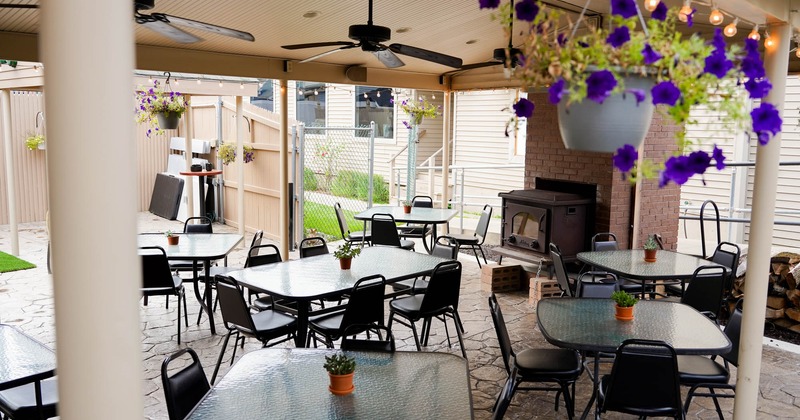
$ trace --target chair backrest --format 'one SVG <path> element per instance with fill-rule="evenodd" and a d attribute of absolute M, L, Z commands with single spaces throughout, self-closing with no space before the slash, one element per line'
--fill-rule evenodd
<path fill-rule="evenodd" d="M 444 236 L 439 236 L 431 251 L 431 255 L 452 260 L 456 260 L 458 255 L 458 241 L 454 238 L 449 236 L 443 235 Z"/>
<path fill-rule="evenodd" d="M 566 267 L 560 250 L 557 245 L 551 242 L 549 245 L 551 258 L 554 268 L 558 287 L 560 288 L 563 294 L 568 297 L 573 297 L 574 293 L 570 285 Z"/>
<path fill-rule="evenodd" d="M 371 219 L 372 223 L 371 227 L 372 243 L 374 245 L 384 245 L 400 247 L 401 243 L 394 218 L 391 214 L 379 213 L 375 213 Z"/>
<path fill-rule="evenodd" d="M 390 329 L 382 325 L 375 325 L 355 324 L 347 327 L 344 331 L 341 342 L 340 349 L 346 351 L 366 351 L 389 352 L 394 352 L 396 349 L 393 335 Z M 385 339 L 370 339 L 348 338 L 356 333 L 367 329 L 377 330 L 385 334 Z"/>
<path fill-rule="evenodd" d="M 490 205 L 486 204 L 483 209 L 475 230 L 475 236 L 480 238 L 479 244 L 483 244 L 487 233 L 493 209 Z"/>
<path fill-rule="evenodd" d="M 341 207 L 340 203 L 336 202 L 333 206 L 340 231 L 342 238 L 346 240 L 349 233 L 350 232 L 348 226 L 347 222 Z"/>
<path fill-rule="evenodd" d="M 256 330 L 248 305 L 243 295 L 242 289 L 236 280 L 231 277 L 222 275 L 217 275 L 215 279 L 217 287 L 217 293 L 223 321 L 227 329 L 231 330 L 235 328 L 248 333 L 254 334 Z"/>
<path fill-rule="evenodd" d="M 613 292 L 619 290 L 615 275 L 611 273 L 601 272 L 592 272 L 581 273 L 576 283 L 577 292 L 576 296 L 580 298 L 610 298 Z M 591 277 L 591 281 L 585 280 L 586 277 Z"/>
<path fill-rule="evenodd" d="M 605 232 L 596 234 L 592 237 L 591 244 L 591 251 L 609 251 L 618 249 L 618 244 L 617 240 L 616 235 L 610 232 Z"/>
<path fill-rule="evenodd" d="M 212 223 L 210 219 L 203 216 L 193 217 L 187 218 L 184 224 L 184 233 L 213 233 Z"/>
<path fill-rule="evenodd" d="M 300 242 L 299 249 L 299 257 L 302 258 L 319 255 L 329 254 L 329 250 L 326 241 L 321 237 L 309 237 L 304 239 Z"/>
<path fill-rule="evenodd" d="M 263 230 L 260 230 L 256 231 L 253 237 L 250 248 L 260 245 L 262 241 L 263 237 Z"/>
<path fill-rule="evenodd" d="M 159 288 L 174 288 L 175 286 L 171 270 L 165 250 L 159 246 L 151 246 L 147 247 L 140 247 L 139 251 L 142 267 L 142 289 Z"/>
<path fill-rule="evenodd" d="M 429 196 L 423 196 L 419 195 L 412 198 L 412 207 L 433 208 L 433 199 Z"/>
<path fill-rule="evenodd" d="M 280 262 L 282 261 L 279 249 L 274 244 L 266 244 L 262 245 L 258 245 L 251 248 L 248 252 L 244 267 L 252 267 Z"/>
<path fill-rule="evenodd" d="M 198 357 L 194 350 L 186 348 L 180 350 L 165 358 L 161 367 L 161 375 L 168 413 L 170 420 L 180 420 L 185 418 L 210 389 L 210 386 Z M 170 363 L 174 360 L 188 353 L 191 357 L 192 363 L 170 376 L 168 372 Z"/>
<path fill-rule="evenodd" d="M 447 312 L 447 308 L 457 309 L 459 301 L 462 267 L 461 263 L 454 260 L 439 263 L 434 269 L 429 279 L 429 283 L 420 305 L 420 312 L 423 314 L 436 314 Z"/>
<path fill-rule="evenodd" d="M 350 326 L 360 324 L 371 324 L 384 325 L 384 308 L 385 278 L 381 275 L 372 275 L 358 280 L 349 294 L 349 298 L 343 314 L 340 328 L 344 331 Z"/>
<path fill-rule="evenodd" d="M 733 345 L 730 352 L 722 356 L 728 362 L 738 367 L 739 345 L 740 341 L 742 317 L 743 314 L 742 309 L 742 298 L 737 303 L 734 310 L 731 314 L 725 327 L 724 332 Z"/>
<path fill-rule="evenodd" d="M 725 268 L 718 266 L 701 266 L 696 269 L 681 298 L 681 303 L 691 306 L 700 312 L 706 312 L 716 316 L 721 307 L 723 296 L 723 288 L 725 280 Z"/>
<path fill-rule="evenodd" d="M 730 242 L 720 242 L 717 246 L 714 252 L 710 258 L 710 260 L 726 267 L 731 270 L 726 279 L 724 286 L 724 290 L 730 290 L 732 281 L 736 277 L 736 273 L 739 263 L 741 251 L 738 245 Z"/>
<path fill-rule="evenodd" d="M 494 293 L 493 292 L 489 298 L 489 307 L 496 333 L 505 367 L 508 374 L 510 375 L 510 359 L 515 356 L 501 309 Z"/>
<path fill-rule="evenodd" d="M 682 409 L 679 378 L 676 353 L 672 347 L 661 341 L 641 340 L 631 339 L 623 342 L 617 349 L 602 407 L 604 411 L 609 410 L 644 416 L 680 416 Z"/>

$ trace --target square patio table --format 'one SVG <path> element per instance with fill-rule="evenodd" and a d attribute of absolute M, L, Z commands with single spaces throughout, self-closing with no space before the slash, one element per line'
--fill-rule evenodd
<path fill-rule="evenodd" d="M 641 301 L 634 306 L 634 319 L 630 321 L 620 321 L 614 318 L 614 302 L 608 299 L 549 298 L 540 300 L 537 306 L 537 319 L 541 331 L 547 341 L 559 347 L 595 352 L 594 381 L 593 394 L 581 418 L 586 417 L 596 397 L 599 379 L 599 361 L 600 353 L 613 353 L 624 340 L 633 339 L 659 340 L 665 342 L 674 348 L 677 354 L 717 355 L 724 354 L 731 350 L 731 342 L 715 323 L 690 306 L 679 303 L 654 300 Z"/>
<path fill-rule="evenodd" d="M 427 252 L 430 253 L 437 238 L 437 224 L 447 224 L 458 212 L 452 209 L 429 208 L 423 207 L 412 207 L 410 213 L 405 213 L 403 206 L 376 206 L 368 209 L 354 215 L 355 220 L 360 220 L 364 222 L 364 231 L 367 230 L 366 225 L 367 221 L 370 221 L 373 215 L 378 213 L 391 214 L 396 222 L 414 223 L 428 225 L 433 225 L 430 247 L 423 237 L 423 244 Z"/>
<path fill-rule="evenodd" d="M 254 350 L 244 355 L 194 409 L 186 418 L 194 420 L 227 418 L 240 420 L 274 418 L 321 419 L 473 419 L 472 404 L 467 360 L 452 354 L 437 352 L 343 352 L 357 360 L 354 381 L 355 390 L 350 395 L 336 396 L 328 391 L 328 375 L 323 366 L 325 356 L 334 354 L 335 350 L 309 349 L 270 349 Z"/>
<path fill-rule="evenodd" d="M 295 342 L 297 347 L 304 347 L 308 326 L 309 309 L 307 304 L 314 300 L 330 297 L 338 297 L 350 291 L 359 279 L 378 274 L 385 276 L 387 284 L 402 280 L 431 274 L 436 265 L 449 260 L 442 258 L 392 247 L 374 246 L 364 248 L 359 256 L 352 261 L 351 270 L 342 270 L 337 259 L 328 254 L 258 266 L 232 272 L 228 274 L 250 290 L 297 302 L 298 331 Z"/>
<path fill-rule="evenodd" d="M 33 382 L 36 396 L 36 403 L 39 410 L 40 418 L 44 418 L 41 409 L 42 405 L 41 380 L 55 376 L 56 366 L 56 355 L 51 349 L 12 326 L 0 324 L 0 390 L 5 390 Z"/>
<path fill-rule="evenodd" d="M 138 234 L 138 247 L 159 246 L 165 250 L 169 260 L 191 260 L 195 262 L 201 261 L 204 267 L 205 277 L 210 282 L 210 261 L 224 258 L 238 244 L 243 240 L 243 235 L 228 233 L 193 233 L 189 234 L 180 234 L 179 245 L 168 245 L 165 237 L 161 234 Z M 202 308 L 208 314 L 211 333 L 216 334 L 212 308 L 213 299 L 210 286 L 205 288 L 204 297 L 201 297 L 199 290 L 199 280 L 196 266 L 194 272 L 194 287 L 195 295 Z"/>

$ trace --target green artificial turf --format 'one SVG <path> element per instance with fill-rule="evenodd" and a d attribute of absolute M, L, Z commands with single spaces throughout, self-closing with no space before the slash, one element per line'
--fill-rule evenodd
<path fill-rule="evenodd" d="M 328 239 L 341 239 L 341 233 L 337 223 L 335 214 L 331 205 L 316 203 L 305 200 L 304 225 L 307 235 L 309 227 L 317 230 L 317 234 L 321 234 Z M 348 224 L 350 231 L 357 231 L 363 229 L 363 222 L 356 221 L 353 216 L 358 212 L 342 209 Z"/>
<path fill-rule="evenodd" d="M 28 269 L 37 267 L 33 264 L 3 252 L 0 252 L 0 273 L 7 272 L 22 270 Z"/>

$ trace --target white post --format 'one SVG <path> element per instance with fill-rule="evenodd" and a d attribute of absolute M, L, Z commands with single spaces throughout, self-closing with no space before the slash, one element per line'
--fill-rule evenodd
<path fill-rule="evenodd" d="M 288 159 L 288 143 L 289 139 L 288 120 L 288 82 L 284 79 L 280 79 L 280 115 L 281 119 L 280 124 L 280 162 L 279 166 L 280 194 L 279 226 L 280 246 L 281 255 L 288 259 L 289 249 L 289 217 L 288 206 L 290 201 L 288 186 L 288 168 L 289 164 Z"/>
<path fill-rule="evenodd" d="M 450 158 L 450 143 L 452 132 L 451 133 L 452 101 L 452 92 L 448 91 L 444 93 L 443 114 L 443 134 L 442 157 L 442 175 L 441 179 L 442 185 L 442 208 L 447 208 L 449 197 L 448 182 L 449 184 Z"/>
<path fill-rule="evenodd" d="M 737 370 L 736 393 L 734 407 L 734 419 L 753 419 L 757 417 L 757 406 L 759 394 L 759 382 L 767 291 L 768 275 L 771 252 L 774 212 L 780 156 L 781 133 L 772 138 L 766 146 L 758 146 L 755 171 L 753 206 L 747 261 L 748 267 L 745 282 L 745 295 L 739 351 L 739 365 Z M 786 80 L 791 33 L 790 26 L 785 23 L 775 23 L 769 25 L 770 36 L 776 41 L 774 48 L 765 51 L 765 64 L 766 74 L 774 87 L 764 101 L 771 103 L 783 114 Z"/>
<path fill-rule="evenodd" d="M 11 246 L 11 254 L 15 256 L 19 256 L 19 249 L 18 226 L 16 212 L 16 196 L 13 157 L 13 152 L 11 135 L 11 119 L 10 90 L 2 90 L 0 93 L 0 107 L 2 114 L 5 163 L 6 171 L 6 180 L 8 212 L 8 221 L 10 226 Z"/>
<path fill-rule="evenodd" d="M 191 121 L 192 107 L 188 106 L 185 113 L 183 115 L 185 147 L 185 160 L 186 164 L 185 171 L 191 171 L 193 152 L 193 145 L 192 141 L 193 137 L 192 125 Z M 194 183 L 196 179 L 199 183 L 199 177 L 187 176 L 184 188 L 187 189 L 187 219 L 196 215 L 194 211 Z M 191 99 L 190 95 L 185 95 L 187 102 L 190 103 Z M 202 208 L 203 204 L 200 204 L 200 208 Z M 196 214 L 199 216 L 206 216 L 204 215 Z"/>
<path fill-rule="evenodd" d="M 134 30 L 130 3 L 122 1 L 71 0 L 40 2 L 40 49 L 47 71 L 44 76 L 47 98 L 45 105 L 48 127 L 48 152 L 49 202 L 51 206 L 53 277 L 60 418 L 64 420 L 81 419 L 141 419 L 143 415 L 141 332 L 139 309 L 141 270 L 137 250 L 137 152 L 132 111 L 134 54 Z"/>
<path fill-rule="evenodd" d="M 244 161 L 243 138 L 244 134 L 243 129 L 243 112 L 242 97 L 237 95 L 235 104 L 236 108 L 236 131 L 237 139 L 236 154 L 240 157 L 237 161 L 238 180 L 237 197 L 239 234 L 245 236 L 244 199 Z"/>

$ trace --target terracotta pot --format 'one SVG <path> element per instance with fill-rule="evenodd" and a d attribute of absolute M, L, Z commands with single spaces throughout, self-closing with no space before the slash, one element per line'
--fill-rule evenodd
<path fill-rule="evenodd" d="M 157 113 L 157 118 L 160 129 L 177 129 L 180 118 L 180 115 L 174 112 L 170 112 L 168 113 Z"/>
<path fill-rule="evenodd" d="M 645 249 L 644 252 L 644 261 L 649 262 L 656 262 L 657 260 L 657 249 Z"/>
<path fill-rule="evenodd" d="M 340 264 L 340 268 L 344 270 L 347 270 L 351 268 L 352 258 L 343 258 L 339 259 Z"/>
<path fill-rule="evenodd" d="M 343 375 L 334 375 L 329 373 L 330 383 L 329 388 L 330 392 L 336 395 L 346 395 L 352 393 L 355 388 L 353 382 L 354 373 Z"/>
<path fill-rule="evenodd" d="M 169 245 L 178 245 L 180 236 L 172 235 L 174 236 L 169 236 L 167 237 L 167 241 Z"/>
<path fill-rule="evenodd" d="M 411 213 L 411 208 L 413 207 L 409 206 L 411 205 L 407 206 L 404 205 L 403 207 L 404 213 Z"/>
<path fill-rule="evenodd" d="M 633 320 L 634 316 L 633 315 L 633 306 L 627 307 L 621 307 L 615 304 L 615 318 L 619 320 L 626 321 Z"/>

